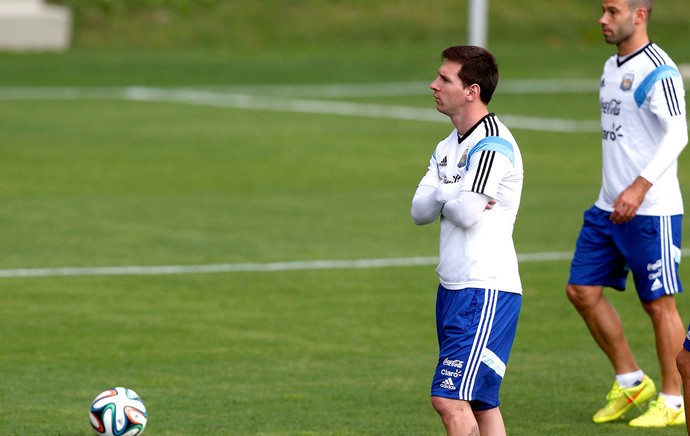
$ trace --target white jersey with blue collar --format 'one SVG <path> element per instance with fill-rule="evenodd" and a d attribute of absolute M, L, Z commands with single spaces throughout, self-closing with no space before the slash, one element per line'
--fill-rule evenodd
<path fill-rule="evenodd" d="M 683 205 L 677 174 L 677 159 L 687 142 L 687 128 L 683 81 L 675 64 L 667 54 L 655 44 L 648 43 L 638 51 L 624 58 L 615 55 L 606 60 L 601 80 L 600 95 L 602 134 L 602 186 L 595 206 L 606 211 L 613 211 L 613 204 L 618 195 L 640 175 L 653 185 L 637 213 L 641 215 L 661 216 L 683 214 Z"/>
<path fill-rule="evenodd" d="M 468 228 L 457 226 L 441 215 L 440 223 L 440 259 L 437 271 L 441 284 L 447 289 L 456 290 L 467 288 L 484 288 L 522 294 L 517 258 L 512 236 L 520 201 L 523 182 L 523 165 L 520 151 L 514 138 L 508 129 L 492 112 L 484 117 L 461 138 L 456 130 L 437 145 L 426 174 L 419 184 L 435 187 L 442 183 L 461 183 L 460 190 L 483 194 L 497 201 L 491 210 L 486 210 L 478 223 Z"/>

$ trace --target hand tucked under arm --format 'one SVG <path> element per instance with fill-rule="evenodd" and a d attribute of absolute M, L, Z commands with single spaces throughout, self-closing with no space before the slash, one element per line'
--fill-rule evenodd
<path fill-rule="evenodd" d="M 461 192 L 461 183 L 441 183 L 437 189 L 435 193 L 436 201 L 442 204 L 455 200 L 458 198 Z"/>
<path fill-rule="evenodd" d="M 467 228 L 471 227 L 480 221 L 485 210 L 491 209 L 496 202 L 490 196 L 469 191 L 461 191 L 457 199 L 446 202 L 442 210 L 442 215 L 459 227 Z"/>

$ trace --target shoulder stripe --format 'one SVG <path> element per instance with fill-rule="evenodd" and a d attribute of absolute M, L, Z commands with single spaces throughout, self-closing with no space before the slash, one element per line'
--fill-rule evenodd
<path fill-rule="evenodd" d="M 499 132 L 498 123 L 493 115 L 488 115 L 490 116 L 485 117 L 483 121 L 486 136 L 498 136 Z"/>
<path fill-rule="evenodd" d="M 515 158 L 512 144 L 508 141 L 506 139 L 495 136 L 489 136 L 479 141 L 469 152 L 467 158 L 467 165 L 469 166 L 472 156 L 477 152 L 491 150 L 500 152 L 508 157 L 513 165 L 515 164 Z"/>
<path fill-rule="evenodd" d="M 515 158 L 513 146 L 510 142 L 503 138 L 495 136 L 490 136 L 481 140 L 472 148 L 468 154 L 466 162 L 467 168 L 469 168 L 473 156 L 479 153 L 479 162 L 471 190 L 478 193 L 484 193 L 495 157 L 497 152 L 503 154 L 510 160 L 513 165 L 515 164 Z"/>
<path fill-rule="evenodd" d="M 650 44 L 645 47 L 644 51 L 656 67 L 660 67 L 658 66 L 663 65 L 666 63 L 663 60 L 663 59 L 656 49 L 656 47 L 652 44 Z"/>
<path fill-rule="evenodd" d="M 474 179 L 471 191 L 478 193 L 484 193 L 489 177 L 493 163 L 495 157 L 496 151 L 490 150 L 482 151 L 480 156 L 480 160 L 477 172 Z"/>
<path fill-rule="evenodd" d="M 669 79 L 666 79 L 662 82 L 669 112 L 672 116 L 681 115 L 681 110 L 680 106 L 673 81 Z"/>
<path fill-rule="evenodd" d="M 641 107 L 652 88 L 658 81 L 664 81 L 676 77 L 680 77 L 680 73 L 674 67 L 663 65 L 658 67 L 645 77 L 645 78 L 635 91 L 634 97 L 638 107 Z M 674 91 L 672 98 L 677 98 Z M 669 96 L 667 93 L 667 101 L 669 100 Z"/>

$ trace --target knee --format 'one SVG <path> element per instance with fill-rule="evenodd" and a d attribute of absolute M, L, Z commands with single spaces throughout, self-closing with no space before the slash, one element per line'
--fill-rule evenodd
<path fill-rule="evenodd" d="M 660 319 L 664 319 L 664 317 L 673 316 L 674 312 L 676 312 L 674 296 L 666 295 L 657 299 L 649 301 L 643 301 L 642 306 L 645 311 L 653 320 Z"/>
<path fill-rule="evenodd" d="M 432 396 L 431 401 L 433 408 L 437 411 L 439 415 L 443 416 L 447 414 L 448 414 L 448 406 L 447 399 L 440 397 Z"/>
<path fill-rule="evenodd" d="M 568 299 L 578 310 L 582 310 L 592 306 L 596 303 L 598 296 L 597 292 L 592 292 L 591 287 L 586 287 L 570 284 L 568 284 L 566 288 L 566 294 Z"/>
<path fill-rule="evenodd" d="M 653 319 L 654 319 L 661 315 L 663 311 L 659 300 L 654 300 L 652 301 L 643 301 L 642 306 L 646 313 Z"/>
<path fill-rule="evenodd" d="M 444 398 L 440 397 L 432 397 L 432 404 L 434 408 L 439 414 L 448 434 L 479 434 L 479 425 L 468 401 Z"/>
<path fill-rule="evenodd" d="M 677 368 L 683 379 L 688 379 L 690 376 L 690 352 L 684 348 L 679 352 L 676 358 L 676 364 Z"/>
<path fill-rule="evenodd" d="M 431 401 L 434 408 L 442 418 L 447 419 L 460 416 L 467 413 L 472 413 L 469 403 L 459 400 L 454 400 L 442 397 L 433 396 Z"/>

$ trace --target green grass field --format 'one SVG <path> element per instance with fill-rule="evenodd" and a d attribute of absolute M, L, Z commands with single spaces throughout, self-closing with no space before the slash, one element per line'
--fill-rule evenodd
<path fill-rule="evenodd" d="M 0 435 L 89 435 L 88 406 L 95 395 L 114 385 L 129 386 L 141 395 L 149 411 L 147 435 L 442 435 L 444 430 L 429 402 L 429 385 L 437 353 L 434 322 L 435 273 L 433 264 L 363 268 L 352 266 L 309 269 L 317 261 L 427 258 L 437 256 L 438 225 L 415 227 L 409 215 L 410 200 L 436 143 L 450 133 L 450 123 L 371 116 L 295 111 L 288 106 L 296 100 L 318 101 L 333 109 L 334 103 L 404 108 L 413 111 L 434 110 L 426 83 L 433 79 L 445 41 L 437 37 L 414 44 L 340 44 L 336 50 L 315 46 L 238 53 L 219 50 L 95 50 L 87 45 L 67 54 L 0 54 L 0 248 Z M 620 423 L 596 426 L 589 420 L 612 384 L 613 372 L 564 294 L 568 260 L 523 261 L 524 307 L 502 394 L 502 411 L 510 435 L 609 435 L 648 434 Z M 600 179 L 599 134 L 595 129 L 565 132 L 526 129 L 510 124 L 522 150 L 527 175 L 514 239 L 520 255 L 572 251 L 583 211 L 596 199 Z M 612 49 L 598 41 L 568 49 L 543 41 L 518 46 L 499 39 L 491 47 L 501 62 L 502 80 L 491 108 L 501 116 L 595 122 L 598 116 L 597 87 L 601 64 Z M 651 325 L 632 292 L 610 295 L 619 309 L 639 363 L 659 383 Z M 592 81 L 591 91 L 566 93 L 518 92 L 530 80 Z M 193 267 L 248 264 L 259 269 L 208 273 Z M 680 175 L 685 193 L 690 192 L 690 156 L 681 157 Z M 255 103 L 275 99 L 275 107 L 240 108 L 238 94 Z M 679 43 L 671 54 L 679 62 L 690 62 L 690 50 Z M 690 322 L 690 302 L 684 293 L 677 300 L 685 323 Z M 156 266 L 177 266 L 176 274 L 150 274 Z M 279 269 L 282 262 L 307 262 L 305 269 Z M 661 435 L 685 435 L 683 427 L 652 432 Z M 43 277 L 21 277 L 37 269 L 49 269 Z M 387 95 L 390 83 L 400 83 L 401 92 Z M 125 267 L 141 267 L 139 274 L 125 274 Z M 88 268 L 120 267 L 105 274 Z M 682 278 L 690 287 L 690 272 L 683 267 Z"/>

